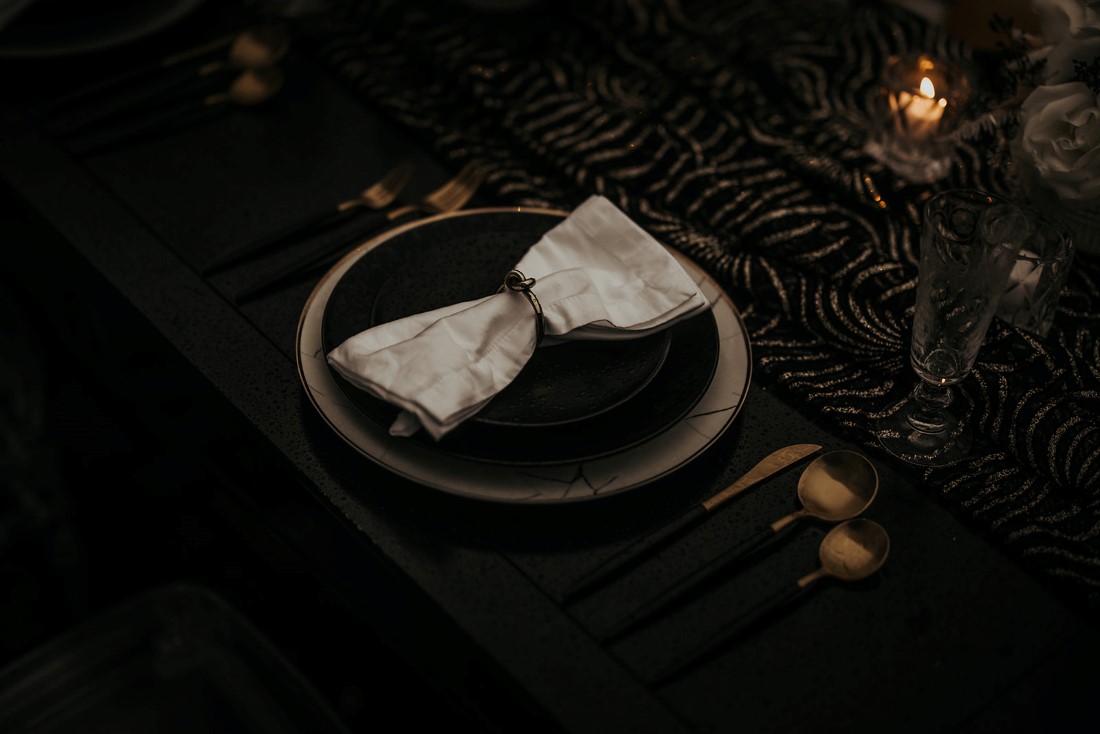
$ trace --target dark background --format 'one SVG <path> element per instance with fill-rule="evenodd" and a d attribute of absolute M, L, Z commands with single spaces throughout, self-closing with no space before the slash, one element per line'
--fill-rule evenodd
<path fill-rule="evenodd" d="M 35 294 L 11 272 L 0 273 L 0 471 L 0 668 L 11 665 L 132 599 L 171 585 L 185 584 L 213 591 L 299 670 L 352 732 L 445 727 L 450 731 L 496 731 L 498 724 L 485 720 L 412 667 L 356 608 L 312 572 L 292 550 L 270 530 L 256 507 L 249 506 L 239 478 L 226 476 L 155 427 L 138 420 L 81 358 L 67 335 L 57 333 L 35 304 Z M 239 21 L 238 3 L 207 3 L 179 24 L 145 39 L 75 58 L 0 59 L 6 110 L 50 99 L 53 93 L 94 80 L 107 70 L 125 69 L 131 59 L 156 57 Z M 57 236 L 46 222 L 38 221 L 11 190 L 0 187 L 0 247 L 41 248 Z M 380 585 L 376 602 L 381 614 L 410 615 L 408 625 L 431 624 L 403 608 L 385 609 L 391 600 Z M 439 656 L 461 653 L 441 648 Z"/>

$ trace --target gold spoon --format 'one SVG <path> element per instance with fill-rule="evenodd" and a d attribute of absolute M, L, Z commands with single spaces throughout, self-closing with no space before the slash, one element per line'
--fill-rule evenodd
<path fill-rule="evenodd" d="M 865 579 L 879 570 L 886 561 L 890 547 L 889 536 L 882 526 L 865 518 L 856 518 L 834 527 L 823 539 L 819 547 L 820 568 L 798 579 L 795 585 L 787 585 L 729 625 L 716 637 L 709 638 L 659 671 L 648 680 L 651 685 L 662 684 L 739 636 L 769 613 L 803 595 L 819 580 L 830 577 L 849 582 Z"/>
<path fill-rule="evenodd" d="M 809 464 L 800 477 L 797 491 L 802 508 L 783 517 L 764 527 L 732 548 L 666 589 L 641 603 L 602 636 L 604 641 L 611 641 L 625 635 L 667 608 L 687 593 L 713 577 L 777 534 L 782 529 L 803 518 L 812 517 L 829 522 L 839 522 L 858 516 L 871 504 L 876 496 L 879 482 L 877 472 L 869 460 L 861 454 L 846 450 L 835 450 L 822 455 Z"/>
<path fill-rule="evenodd" d="M 275 95 L 281 88 L 284 82 L 284 76 L 276 66 L 257 69 L 248 69 L 235 78 L 226 91 L 209 95 L 203 99 L 203 105 L 208 107 L 225 103 L 231 103 L 243 106 L 252 106 L 265 101 Z"/>
<path fill-rule="evenodd" d="M 196 71 L 187 71 L 185 79 L 206 77 L 222 69 L 246 70 L 273 66 L 288 52 L 290 37 L 287 28 L 281 24 L 270 24 L 247 28 L 234 35 L 223 36 L 200 46 L 162 58 L 152 63 L 131 68 L 124 72 L 56 97 L 45 112 L 48 117 L 60 112 L 65 108 L 76 105 L 120 91 L 125 86 L 148 81 L 155 76 L 161 78 L 153 87 L 154 95 L 163 95 L 166 89 L 173 89 L 182 81 L 173 69 L 184 62 L 194 60 L 228 46 L 226 59 L 205 64 Z M 71 131 L 77 126 L 84 126 L 103 116 L 113 114 L 118 110 L 113 106 L 91 118 L 81 116 L 76 124 L 59 124 L 54 127 Z M 166 81 L 162 76 L 170 72 L 177 75 Z M 133 106 L 135 100 L 131 99 L 123 107 Z M 138 94 L 138 99 L 150 96 Z"/>
<path fill-rule="evenodd" d="M 265 25 L 247 29 L 234 37 L 225 59 L 208 63 L 199 68 L 198 76 L 206 76 L 227 69 L 237 70 L 258 69 L 273 66 L 284 57 L 289 48 L 290 36 L 284 25 Z"/>

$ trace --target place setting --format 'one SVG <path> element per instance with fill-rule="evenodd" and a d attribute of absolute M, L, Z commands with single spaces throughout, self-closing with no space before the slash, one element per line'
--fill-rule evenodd
<path fill-rule="evenodd" d="M 347 254 L 319 279 L 302 312 L 298 333 L 299 375 L 314 407 L 336 435 L 369 460 L 416 483 L 462 497 L 505 504 L 560 505 L 619 495 L 668 475 L 698 457 L 730 427 L 744 401 L 751 376 L 751 347 L 738 311 L 720 287 L 687 258 L 661 245 L 609 200 L 594 195 L 571 211 L 516 208 L 474 208 L 425 217 L 383 232 Z M 853 582 L 872 576 L 886 560 L 890 540 L 884 527 L 863 516 L 879 492 L 878 472 L 866 456 L 851 450 L 824 451 L 818 444 L 793 444 L 773 451 L 730 485 L 660 523 L 658 528 L 584 573 L 559 595 L 558 602 L 611 651 L 657 624 L 762 556 L 794 552 L 800 524 L 830 528 L 817 547 L 818 566 L 777 585 L 736 618 L 722 618 L 722 631 L 677 652 L 646 677 L 649 685 L 659 688 L 817 588 L 824 579 Z M 797 509 L 739 526 L 720 552 L 674 579 L 647 576 L 649 564 L 749 491 L 765 493 L 767 481 L 807 460 L 797 485 Z M 601 609 L 603 623 L 586 618 L 585 607 Z"/>
<path fill-rule="evenodd" d="M 571 212 L 530 208 L 476 208 L 427 216 L 386 231 L 349 252 L 318 281 L 303 310 L 298 329 L 299 375 L 312 403 L 334 432 L 368 459 L 415 482 L 461 496 L 504 503 L 559 504 L 615 495 L 657 480 L 696 458 L 729 428 L 746 396 L 751 374 L 750 343 L 736 308 L 718 285 L 686 257 L 658 243 L 606 198 L 593 196 Z"/>
<path fill-rule="evenodd" d="M 418 484 L 468 498 L 506 504 L 559 505 L 613 496 L 650 483 L 689 463 L 729 429 L 746 395 L 751 375 L 751 346 L 736 308 L 720 288 L 688 259 L 661 245 L 606 198 L 593 196 L 572 211 L 514 208 L 477 208 L 427 216 L 381 233 L 350 252 L 320 278 L 302 312 L 298 334 L 300 377 L 313 405 L 335 434 L 371 461 Z M 669 659 L 648 680 L 659 687 L 816 588 L 823 578 L 854 582 L 874 574 L 886 559 L 890 541 L 883 527 L 862 516 L 878 495 L 878 473 L 868 458 L 851 450 L 826 451 L 818 444 L 795 444 L 774 451 L 732 484 L 693 505 L 577 579 L 558 599 L 608 649 L 655 624 L 761 555 L 781 552 L 801 521 L 833 527 L 820 541 L 818 566 L 762 598 L 736 619 L 723 620 L 722 632 Z M 797 510 L 742 527 L 719 554 L 669 583 L 644 584 L 624 603 L 615 586 L 624 575 L 645 575 L 647 563 L 750 490 L 762 492 L 769 479 L 808 460 L 797 485 Z M 586 604 L 619 610 L 613 624 L 591 626 L 582 612 Z"/>

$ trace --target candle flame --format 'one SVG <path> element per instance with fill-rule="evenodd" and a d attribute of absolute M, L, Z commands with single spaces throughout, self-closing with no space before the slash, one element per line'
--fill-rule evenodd
<path fill-rule="evenodd" d="M 931 79 L 927 77 L 923 77 L 920 86 L 920 93 L 925 97 L 929 99 L 935 99 L 935 88 Z"/>

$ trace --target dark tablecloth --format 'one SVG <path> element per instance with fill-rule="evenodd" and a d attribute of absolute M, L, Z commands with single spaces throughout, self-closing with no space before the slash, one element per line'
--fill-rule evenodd
<path fill-rule="evenodd" d="M 958 163 L 948 178 L 931 185 L 909 185 L 863 152 L 884 59 L 891 53 L 918 49 L 969 63 L 974 55 L 964 44 L 894 5 L 870 2 L 587 0 L 583 2 L 534 2 L 515 12 L 485 12 L 461 2 L 333 2 L 328 12 L 298 19 L 304 41 L 364 102 L 406 128 L 455 170 L 471 158 L 491 166 L 485 197 L 499 204 L 570 208 L 594 192 L 607 196 L 659 239 L 696 259 L 729 290 L 751 331 L 755 379 L 779 391 L 808 415 L 877 453 L 871 422 L 915 385 L 909 355 L 922 203 L 936 192 L 965 185 L 1003 193 L 1009 185 L 979 140 L 958 145 Z M 910 470 L 921 475 L 923 487 L 1061 595 L 1089 612 L 1100 608 L 1100 268 L 1096 255 L 1078 254 L 1049 337 L 1040 340 L 996 320 L 954 407 L 965 414 L 977 436 L 971 456 L 953 466 Z"/>

